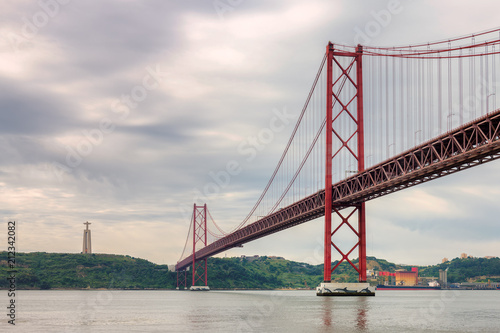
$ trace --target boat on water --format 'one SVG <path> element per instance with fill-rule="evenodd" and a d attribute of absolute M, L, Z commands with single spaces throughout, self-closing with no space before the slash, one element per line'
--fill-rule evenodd
<path fill-rule="evenodd" d="M 441 286 L 428 286 L 418 285 L 412 286 L 392 285 L 377 285 L 375 290 L 441 290 Z"/>

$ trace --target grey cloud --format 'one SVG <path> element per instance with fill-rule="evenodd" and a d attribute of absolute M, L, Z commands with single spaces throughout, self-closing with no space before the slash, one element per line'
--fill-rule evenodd
<path fill-rule="evenodd" d="M 59 133 L 78 124 L 79 122 L 78 116 L 75 116 L 75 106 L 63 97 L 52 93 L 42 88 L 28 84 L 24 84 L 20 81 L 0 79 L 0 132 L 18 135 L 45 135 Z"/>
<path fill-rule="evenodd" d="M 5 73 L 0 80 L 0 150 L 5 158 L 0 163 L 0 179 L 3 183 L 4 215 L 20 214 L 30 226 L 68 227 L 75 221 L 93 219 L 104 225 L 120 226 L 124 222 L 140 222 L 146 231 L 152 223 L 180 226 L 188 223 L 179 211 L 191 209 L 195 195 L 192 191 L 214 181 L 208 173 L 222 171 L 229 160 L 239 161 L 243 171 L 232 178 L 229 184 L 206 200 L 215 219 L 228 230 L 243 219 L 268 181 L 287 139 L 288 127 L 251 162 L 237 151 L 239 143 L 268 125 L 273 109 L 286 107 L 292 113 L 299 114 L 321 60 L 328 41 L 352 44 L 358 27 L 363 28 L 373 17 L 369 12 L 384 9 L 388 1 L 340 1 L 338 7 L 331 1 L 310 2 L 310 6 L 323 5 L 324 18 L 299 32 L 274 34 L 283 23 L 283 15 L 295 2 L 244 1 L 227 14 L 226 21 L 220 19 L 211 1 L 127 1 L 87 2 L 74 0 L 38 32 L 30 48 L 18 52 L 34 56 L 29 63 L 15 65 L 30 69 L 25 73 Z M 397 226 L 445 239 L 452 238 L 478 244 L 483 239 L 493 239 L 498 230 L 494 223 L 496 214 L 494 204 L 466 196 L 461 197 L 442 189 L 457 183 L 470 188 L 498 169 L 494 161 L 489 168 L 474 174 L 476 178 L 451 176 L 427 185 L 424 189 L 438 197 L 446 195 L 472 213 L 457 220 L 433 218 L 420 221 L 411 216 L 392 216 L 390 212 L 370 211 L 378 219 L 385 219 Z M 426 2 L 429 7 L 413 5 L 399 15 L 373 40 L 374 44 L 401 44 L 410 39 L 417 41 L 441 38 L 440 23 L 428 21 L 443 12 L 443 5 Z M 162 86 L 155 90 L 123 119 L 112 110 L 112 103 L 141 83 L 146 66 L 158 64 L 165 69 L 175 57 L 192 55 L 193 49 L 201 63 L 185 63 L 176 76 L 167 76 Z M 54 161 L 65 166 L 68 146 L 73 149 L 85 138 L 81 131 L 98 128 L 98 120 L 108 116 L 115 124 L 114 131 L 106 135 L 77 166 L 71 168 L 61 181 L 36 173 Z M 321 220 L 281 236 L 275 235 L 243 250 L 280 249 L 286 258 L 291 245 L 295 256 L 310 252 L 317 244 L 309 238 L 298 246 L 303 232 L 321 237 Z M 235 39 L 228 26 L 250 18 L 250 29 L 257 26 L 260 13 L 276 18 L 267 35 L 254 40 Z M 185 36 L 185 20 L 192 15 L 200 22 L 221 32 L 196 45 Z M 30 16 L 40 7 L 23 3 L 6 7 L 2 24 L 16 31 L 22 26 L 22 15 Z M 214 45 L 221 47 L 222 58 L 217 68 L 203 67 L 203 51 Z M 248 62 L 233 66 L 224 66 L 224 47 L 244 52 Z M 55 239 L 51 245 L 37 243 L 36 237 L 26 231 L 25 239 L 32 240 L 32 250 L 59 251 L 61 240 Z M 7 203 L 9 191 L 17 190 L 25 185 L 20 196 L 25 212 Z M 175 261 L 180 253 L 160 254 L 151 250 L 147 259 Z M 176 87 L 182 80 L 185 96 L 179 97 L 164 87 Z M 379 242 L 387 243 L 400 235 L 385 235 L 382 229 Z M 174 243 L 186 236 L 172 233 L 166 241 Z M 190 88 L 200 86 L 202 93 L 190 95 Z M 67 146 L 60 139 L 64 134 L 72 137 Z M 110 249 L 115 245 L 113 235 L 108 235 Z M 425 12 L 433 6 L 440 7 L 429 15 Z M 470 223 L 483 226 L 471 230 Z M 290 245 L 289 235 L 298 240 Z M 127 234 L 131 230 L 123 227 L 122 233 Z M 42 194 L 33 197 L 31 191 Z"/>

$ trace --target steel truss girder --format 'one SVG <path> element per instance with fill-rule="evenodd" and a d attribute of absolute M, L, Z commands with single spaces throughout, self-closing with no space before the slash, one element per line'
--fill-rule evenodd
<path fill-rule="evenodd" d="M 407 188 L 500 158 L 500 109 L 460 127 L 374 166 L 333 185 L 332 194 L 332 204 L 339 210 Z M 321 190 L 316 193 L 306 197 L 297 202 L 263 218 L 215 242 L 196 252 L 196 259 L 203 259 L 248 242 L 320 217 L 324 215 L 325 191 Z M 177 263 L 176 269 L 182 269 L 192 264 L 192 255 Z"/>

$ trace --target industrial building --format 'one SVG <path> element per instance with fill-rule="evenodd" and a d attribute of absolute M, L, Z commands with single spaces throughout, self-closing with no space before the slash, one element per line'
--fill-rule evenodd
<path fill-rule="evenodd" d="M 418 269 L 417 267 L 413 267 L 411 271 L 399 270 L 396 271 L 395 274 L 396 285 L 407 286 L 414 286 L 418 285 Z"/>
<path fill-rule="evenodd" d="M 392 283 L 397 286 L 416 286 L 419 284 L 418 269 L 417 267 L 413 267 L 410 272 L 408 271 L 401 269 L 393 273 L 389 272 L 384 272 L 382 271 L 378 273 L 378 276 L 385 276 L 387 281 L 391 276 Z"/>

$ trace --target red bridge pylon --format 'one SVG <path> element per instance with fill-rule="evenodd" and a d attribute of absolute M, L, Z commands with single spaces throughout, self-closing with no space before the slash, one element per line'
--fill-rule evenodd
<path fill-rule="evenodd" d="M 187 287 L 187 271 L 186 269 L 182 269 L 184 270 L 176 271 L 177 275 L 177 289 L 179 290 L 182 288 L 186 289 Z"/>
<path fill-rule="evenodd" d="M 327 75 L 326 146 L 325 197 L 325 228 L 324 251 L 324 282 L 331 282 L 331 274 L 343 261 L 347 261 L 358 273 L 360 282 L 366 282 L 366 252 L 365 219 L 365 202 L 353 206 L 353 210 L 349 213 L 344 215 L 332 205 L 332 161 L 344 154 L 353 157 L 357 162 L 357 171 L 346 170 L 346 172 L 358 173 L 365 170 L 364 159 L 363 101 L 362 46 L 358 45 L 356 52 L 336 51 L 330 42 L 327 46 Z M 358 240 L 349 251 L 342 251 L 332 238 L 341 228 L 350 228 Z M 341 255 L 341 259 L 332 270 L 331 253 L 332 247 Z M 332 231 L 332 215 L 333 211 L 341 219 L 341 223 Z M 349 257 L 357 247 L 359 263 L 356 267 Z M 347 128 L 354 128 L 353 132 L 342 132 L 341 122 L 348 122 L 352 125 Z M 354 218 L 357 212 L 357 229 L 349 220 Z M 334 153 L 332 145 L 335 138 L 336 149 Z"/>
<path fill-rule="evenodd" d="M 192 267 L 192 288 L 196 286 L 197 283 L 201 281 L 203 286 L 207 286 L 207 259 L 196 260 L 196 245 L 200 242 L 201 248 L 207 246 L 207 208 L 206 204 L 202 206 L 198 206 L 194 203 L 193 212 L 193 244 Z"/>
<path fill-rule="evenodd" d="M 199 249 L 207 246 L 207 208 L 206 204 L 202 206 L 197 206 L 195 203 L 193 207 L 192 224 L 191 226 L 193 231 L 192 246 L 193 246 L 191 258 L 192 262 L 191 266 L 192 273 L 191 290 L 209 290 L 207 283 L 207 258 L 199 260 L 196 258 L 197 244 Z M 187 288 L 187 272 L 189 267 L 185 267 L 182 269 L 177 271 L 177 289 Z"/>

